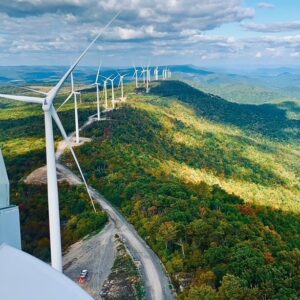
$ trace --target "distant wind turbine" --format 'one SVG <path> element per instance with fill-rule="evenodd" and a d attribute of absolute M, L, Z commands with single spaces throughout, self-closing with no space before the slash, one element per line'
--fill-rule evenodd
<path fill-rule="evenodd" d="M 119 72 L 118 74 L 120 78 L 119 83 L 120 88 L 121 86 L 121 101 L 124 101 L 125 97 L 124 99 L 124 79 L 127 75 L 128 74 L 121 75 Z"/>
<path fill-rule="evenodd" d="M 158 81 L 159 70 L 157 66 L 154 70 L 154 72 L 155 80 Z"/>
<path fill-rule="evenodd" d="M 142 66 L 141 76 L 143 76 L 143 82 L 145 85 L 146 81 L 146 69 L 143 67 Z"/>
<path fill-rule="evenodd" d="M 105 101 L 105 109 L 107 112 L 108 108 L 108 96 L 107 87 L 107 83 L 111 76 L 108 77 L 100 76 L 104 78 L 103 85 L 103 90 Z"/>
<path fill-rule="evenodd" d="M 147 81 L 150 82 L 151 82 L 151 68 L 149 68 L 149 65 L 146 70 L 147 70 L 147 74 L 146 72 L 147 76 Z"/>
<path fill-rule="evenodd" d="M 113 79 L 109 78 L 107 78 L 111 83 L 111 90 L 112 104 L 112 108 L 115 109 L 115 100 L 114 85 L 114 81 L 118 76 L 114 77 Z"/>
<path fill-rule="evenodd" d="M 136 88 L 138 88 L 138 70 L 134 65 L 134 70 L 135 70 L 133 75 L 133 79 L 134 77 L 135 79 Z"/>
<path fill-rule="evenodd" d="M 79 133 L 79 125 L 78 110 L 77 95 L 81 94 L 75 90 L 74 86 L 74 82 L 73 71 L 71 74 L 71 92 L 64 102 L 63 102 L 57 110 L 58 111 L 73 97 L 74 97 L 74 101 L 75 119 L 75 137 L 76 144 L 79 144 L 80 140 Z"/>
<path fill-rule="evenodd" d="M 95 81 L 91 86 L 95 86 L 96 88 L 96 92 L 97 108 L 97 120 L 100 121 L 101 119 L 100 102 L 100 96 L 99 83 L 99 79 L 101 67 L 101 63 L 100 62 L 98 69 Z"/>
<path fill-rule="evenodd" d="M 64 83 L 88 51 L 100 37 L 104 32 L 119 15 L 121 11 L 115 15 L 97 35 L 94 39 L 82 53 L 54 87 L 43 97 L 34 97 L 0 94 L 0 98 L 38 104 L 41 105 L 44 112 L 45 127 L 46 145 L 47 175 L 48 197 L 49 222 L 50 236 L 51 258 L 52 267 L 62 273 L 62 252 L 61 243 L 60 220 L 59 206 L 58 189 L 56 167 L 55 153 L 52 118 L 56 123 L 72 154 L 88 192 L 91 200 L 92 200 L 90 193 L 76 156 L 70 143 L 67 135 L 54 107 L 54 100 Z M 93 200 L 92 203 L 94 207 Z"/>

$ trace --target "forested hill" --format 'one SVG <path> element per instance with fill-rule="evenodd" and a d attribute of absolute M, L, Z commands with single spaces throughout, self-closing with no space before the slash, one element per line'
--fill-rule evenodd
<path fill-rule="evenodd" d="M 190 300 L 207 299 L 225 300 L 284 299 L 299 299 L 300 257 L 300 188 L 299 184 L 300 170 L 300 149 L 291 143 L 279 142 L 268 138 L 267 131 L 263 137 L 252 130 L 244 130 L 234 119 L 235 114 L 230 114 L 230 109 L 245 113 L 252 106 L 234 106 L 221 99 L 202 93 L 179 82 L 151 83 L 151 92 L 135 94 L 133 86 L 126 86 L 127 102 L 109 113 L 109 121 L 95 123 L 83 130 L 83 136 L 92 138 L 92 142 L 75 149 L 90 185 L 97 189 L 118 207 L 162 260 L 178 292 L 178 299 Z M 267 118 L 256 106 L 258 114 L 263 121 Z M 71 156 L 66 156 L 65 164 L 72 164 Z M 222 121 L 222 111 L 226 113 L 228 120 Z M 249 113 L 246 119 L 257 120 L 253 116 Z M 217 107 L 222 104 L 223 110 Z M 94 94 L 90 98 L 94 102 Z"/>
<path fill-rule="evenodd" d="M 164 81 L 152 88 L 151 93 L 157 95 L 165 97 L 174 97 L 185 103 L 192 105 L 196 110 L 197 114 L 210 120 L 236 126 L 267 137 L 279 140 L 287 140 L 291 141 L 300 139 L 300 120 L 288 118 L 286 110 L 281 108 L 279 105 L 271 104 L 256 105 L 232 103 L 214 95 L 204 93 L 199 90 L 194 88 L 183 82 L 179 81 Z"/>

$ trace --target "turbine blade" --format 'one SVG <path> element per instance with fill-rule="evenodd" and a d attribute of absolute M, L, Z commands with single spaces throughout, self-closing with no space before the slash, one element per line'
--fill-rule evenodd
<path fill-rule="evenodd" d="M 73 72 L 71 72 L 71 90 L 73 94 L 74 92 L 74 79 Z"/>
<path fill-rule="evenodd" d="M 0 98 L 2 98 L 10 100 L 14 100 L 24 102 L 31 103 L 44 104 L 45 98 L 33 97 L 22 96 L 12 95 L 0 94 Z"/>
<path fill-rule="evenodd" d="M 78 160 L 71 144 L 63 126 L 59 118 L 55 109 L 52 104 L 51 109 L 51 113 L 52 117 L 57 125 L 67 145 L 71 152 L 73 157 L 81 176 L 85 186 L 91 202 L 94 210 L 96 214 L 96 209 L 91 195 L 86 181 L 81 168 L 79 164 Z"/>
<path fill-rule="evenodd" d="M 22 89 L 30 91 L 44 95 L 47 95 L 47 93 L 40 91 L 30 88 L 26 87 L 21 87 Z"/>
<path fill-rule="evenodd" d="M 99 66 L 97 73 L 97 74 L 96 78 L 95 83 L 98 83 L 99 75 L 100 75 L 101 65 L 103 63 L 100 63 Z"/>
<path fill-rule="evenodd" d="M 51 89 L 48 94 L 52 100 L 50 101 L 53 101 L 53 99 L 57 94 L 66 80 L 85 55 L 88 51 L 98 39 L 102 36 L 104 32 L 113 22 L 120 14 L 122 11 L 121 9 L 102 29 L 94 39 L 82 53 L 77 59 L 74 63 L 56 85 L 56 86 Z M 47 103 L 49 106 L 53 103 Z"/>
<path fill-rule="evenodd" d="M 73 95 L 75 93 L 72 92 L 66 99 L 59 107 L 57 110 L 58 111 L 66 104 Z"/>

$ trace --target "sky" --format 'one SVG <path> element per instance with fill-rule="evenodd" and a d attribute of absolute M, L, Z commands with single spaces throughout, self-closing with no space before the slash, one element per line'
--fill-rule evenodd
<path fill-rule="evenodd" d="M 121 14 L 89 53 L 81 64 L 96 66 L 100 61 L 106 66 L 156 65 L 191 64 L 204 67 L 228 67 L 246 69 L 259 67 L 300 66 L 300 0 L 272 0 L 268 1 L 246 0 L 107 0 L 0 0 L 0 65 L 69 65 L 109 20 L 121 9 Z"/>

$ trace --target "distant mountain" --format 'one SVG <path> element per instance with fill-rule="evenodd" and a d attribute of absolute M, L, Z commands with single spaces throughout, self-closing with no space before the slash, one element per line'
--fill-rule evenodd
<path fill-rule="evenodd" d="M 300 76 L 289 72 L 276 73 L 275 75 L 250 74 L 234 74 L 230 73 L 208 72 L 204 71 L 204 73 L 195 67 L 186 68 L 182 68 L 177 71 L 175 78 L 186 81 L 187 82 L 195 87 L 197 87 L 206 92 L 214 94 L 234 102 L 259 104 L 272 102 L 293 101 L 298 101 L 300 98 L 298 91 L 300 88 Z"/>
<path fill-rule="evenodd" d="M 191 65 L 181 65 L 175 66 L 177 65 L 173 65 L 169 67 L 173 72 L 192 73 L 190 74 L 206 75 L 214 74 L 214 72 L 209 71 L 201 69 L 195 66 Z"/>

